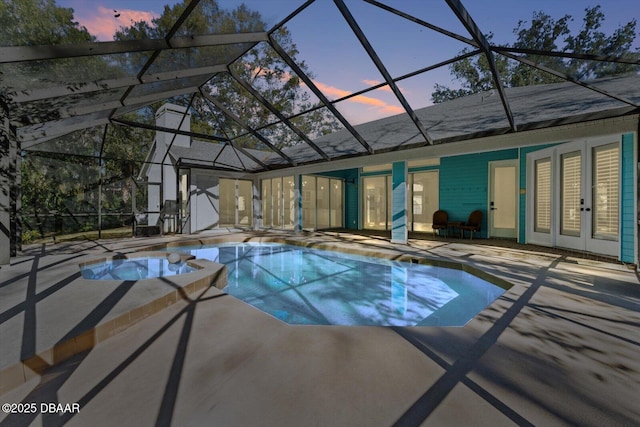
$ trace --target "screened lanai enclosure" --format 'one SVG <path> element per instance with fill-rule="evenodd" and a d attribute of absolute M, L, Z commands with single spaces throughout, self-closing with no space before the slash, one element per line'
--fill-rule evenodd
<path fill-rule="evenodd" d="M 637 261 L 637 140 L 640 86 L 638 55 L 512 47 L 492 43 L 490 21 L 478 21 L 460 0 L 431 1 L 427 10 L 416 2 L 361 0 L 292 1 L 289 12 L 276 17 L 265 1 L 264 10 L 224 10 L 211 0 L 187 0 L 172 7 L 173 22 L 161 21 L 143 31 L 121 30 L 111 42 L 80 36 L 53 44 L 16 36 L 1 40 L 0 61 L 2 170 L 0 262 L 7 263 L 25 241 L 65 234 L 121 228 L 125 233 L 196 233 L 206 229 L 230 227 L 300 230 L 347 229 L 388 230 L 395 241 L 406 241 L 408 231 L 431 232 L 432 214 L 439 209 L 448 210 L 451 222 L 464 222 L 472 210 L 483 210 L 481 237 L 503 237 L 606 254 L 631 262 Z M 428 95 L 434 81 L 448 75 L 451 66 L 470 59 L 486 65 L 490 86 L 484 92 L 432 105 Z M 506 84 L 501 73 L 503 64 L 521 67 L 547 84 L 516 87 Z M 313 70 L 326 67 L 340 74 L 358 74 L 364 77 L 341 89 L 317 80 Z M 592 80 L 593 75 L 566 72 L 568 63 L 576 70 L 603 65 L 620 69 L 620 75 Z M 327 41 L 322 51 L 306 52 L 300 28 L 313 29 L 313 37 Z M 375 107 L 379 116 L 364 122 L 356 111 Z M 400 31 L 406 39 L 399 45 L 385 42 Z M 424 88 L 417 98 L 413 88 Z"/>

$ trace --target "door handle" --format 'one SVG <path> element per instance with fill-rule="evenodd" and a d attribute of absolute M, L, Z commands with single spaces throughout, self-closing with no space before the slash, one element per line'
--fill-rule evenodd
<path fill-rule="evenodd" d="M 588 212 L 592 211 L 591 210 L 591 208 L 586 208 L 585 210 Z"/>

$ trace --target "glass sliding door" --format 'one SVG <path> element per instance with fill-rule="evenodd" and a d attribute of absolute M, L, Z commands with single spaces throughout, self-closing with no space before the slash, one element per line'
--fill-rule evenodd
<path fill-rule="evenodd" d="M 220 226 L 225 226 L 229 227 L 238 225 L 249 226 L 253 225 L 252 190 L 253 185 L 251 181 L 219 178 L 219 202 Z"/>
<path fill-rule="evenodd" d="M 425 172 L 414 173 L 410 174 L 410 196 L 411 208 L 409 212 L 409 220 L 412 231 L 419 231 L 432 232 L 432 225 L 433 213 L 438 210 L 439 202 L 439 175 L 438 171 L 429 171 Z"/>
<path fill-rule="evenodd" d="M 179 193 L 178 197 L 179 203 L 179 222 L 180 226 L 179 233 L 186 233 L 190 232 L 190 182 L 190 175 L 191 171 L 188 169 L 179 169 Z"/>
<path fill-rule="evenodd" d="M 283 178 L 283 228 L 288 229 L 293 229 L 295 225 L 295 205 L 296 201 L 295 192 L 295 185 L 293 176 L 287 176 Z"/>
<path fill-rule="evenodd" d="M 330 227 L 335 228 L 341 228 L 344 226 L 343 221 L 343 181 L 338 179 L 331 179 L 330 182 Z"/>
<path fill-rule="evenodd" d="M 219 183 L 219 200 L 220 222 L 220 226 L 234 226 L 236 223 L 235 212 L 236 214 L 236 181 L 233 179 L 228 179 L 220 178 Z"/>
<path fill-rule="evenodd" d="M 363 177 L 363 203 L 364 207 L 363 211 L 364 215 L 363 225 L 365 229 L 372 229 L 385 230 L 387 227 L 387 201 L 388 197 L 386 185 L 386 176 L 375 176 L 373 177 Z"/>
<path fill-rule="evenodd" d="M 268 228 L 272 227 L 272 193 L 271 189 L 272 181 L 271 179 L 262 180 L 262 219 L 262 226 Z"/>
<path fill-rule="evenodd" d="M 315 229 L 316 219 L 316 178 L 313 176 L 308 176 L 306 175 L 302 177 L 302 194 L 303 198 L 302 205 L 302 213 L 303 229 Z"/>
<path fill-rule="evenodd" d="M 252 181 L 242 180 L 238 180 L 237 185 L 238 196 L 237 199 L 237 224 L 243 226 L 249 227 L 253 225 L 253 185 Z"/>
<path fill-rule="evenodd" d="M 282 178 L 273 178 L 272 181 L 272 197 L 273 215 L 272 219 L 273 223 L 273 228 L 282 228 L 283 214 L 283 199 Z"/>
<path fill-rule="evenodd" d="M 316 229 L 326 229 L 330 227 L 329 213 L 330 205 L 330 199 L 329 178 L 317 177 L 316 182 L 317 199 L 316 206 Z"/>
<path fill-rule="evenodd" d="M 263 218 L 262 226 L 268 228 L 292 229 L 295 225 L 295 212 L 296 194 L 294 176 L 286 176 L 270 179 L 262 179 L 262 204 L 263 210 L 262 214 Z"/>
<path fill-rule="evenodd" d="M 304 229 L 319 229 L 338 228 L 343 226 L 343 196 L 343 180 L 318 176 L 302 175 L 302 220 Z"/>

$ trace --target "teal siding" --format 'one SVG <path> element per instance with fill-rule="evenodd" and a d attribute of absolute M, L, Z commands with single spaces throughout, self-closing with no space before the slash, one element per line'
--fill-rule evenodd
<path fill-rule="evenodd" d="M 406 242 L 407 238 L 407 191 L 406 176 L 407 174 L 406 161 L 393 162 L 392 175 L 392 240 L 399 242 Z"/>
<path fill-rule="evenodd" d="M 482 238 L 487 236 L 487 211 L 488 189 L 488 161 L 518 159 L 518 149 L 505 150 L 441 158 L 439 177 L 439 207 L 448 212 L 451 221 L 466 221 L 471 212 L 479 208 L 483 213 L 483 221 L 481 233 Z"/>
<path fill-rule="evenodd" d="M 622 156 L 621 189 L 621 241 L 621 261 L 631 263 L 635 263 L 635 231 L 636 227 L 634 175 L 634 171 L 636 158 L 634 151 L 634 134 L 631 133 L 622 135 L 622 148 L 621 152 Z"/>
<path fill-rule="evenodd" d="M 529 147 L 520 148 L 519 169 L 520 167 L 519 180 L 520 189 L 519 196 L 519 219 L 518 242 L 522 243 L 526 242 L 526 187 L 526 179 L 527 175 L 526 164 L 526 160 L 527 154 L 559 144 L 560 143 L 553 143 L 551 144 L 547 144 Z"/>
<path fill-rule="evenodd" d="M 358 209 L 358 185 L 359 181 L 358 176 L 358 168 L 320 173 L 316 174 L 317 175 L 345 179 L 344 192 L 345 198 L 344 202 L 345 218 L 345 224 L 344 228 L 357 230 L 359 214 Z"/>

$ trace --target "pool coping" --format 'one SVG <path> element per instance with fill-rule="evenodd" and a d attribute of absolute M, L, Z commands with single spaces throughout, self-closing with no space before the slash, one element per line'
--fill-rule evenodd
<path fill-rule="evenodd" d="M 186 254 L 180 258 L 198 270 L 193 272 L 170 276 L 175 288 L 132 308 L 120 313 L 109 313 L 94 326 L 48 348 L 37 350 L 36 354 L 6 367 L 0 369 L 0 394 L 7 392 L 37 377 L 41 377 L 46 370 L 63 362 L 78 354 L 88 351 L 98 344 L 122 332 L 152 315 L 182 300 L 190 300 L 189 295 L 199 292 L 206 292 L 210 287 L 225 288 L 227 281 L 227 271 L 226 266 L 204 259 L 196 259 L 192 256 Z M 84 266 L 115 259 L 131 259 L 147 257 L 168 257 L 167 252 L 149 251 L 144 250 L 130 253 L 101 256 L 79 263 L 79 268 Z M 80 278 L 76 279 L 85 282 L 89 286 L 99 286 L 105 284 L 120 284 L 128 281 L 120 280 L 99 280 Z M 131 281 L 140 287 L 147 287 L 157 285 L 161 278 L 150 278 Z"/>

